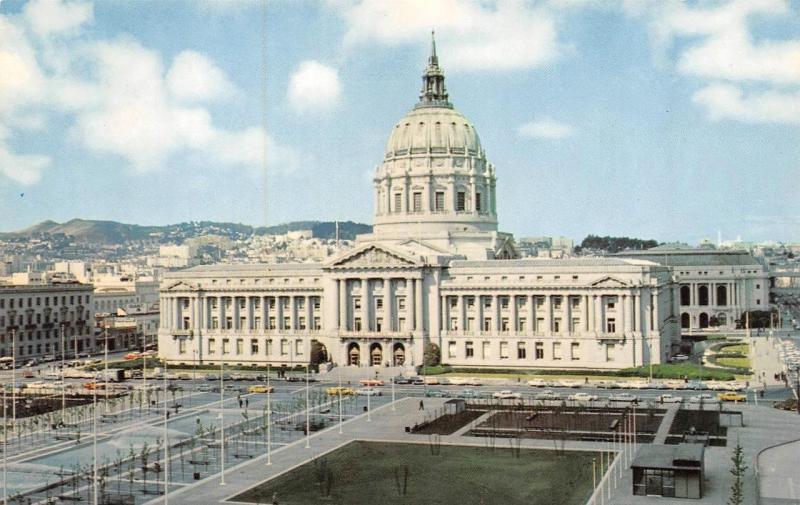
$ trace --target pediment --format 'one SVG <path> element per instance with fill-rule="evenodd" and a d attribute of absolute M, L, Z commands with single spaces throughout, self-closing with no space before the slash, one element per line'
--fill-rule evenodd
<path fill-rule="evenodd" d="M 411 257 L 403 253 L 375 245 L 369 245 L 351 252 L 335 260 L 331 264 L 332 267 L 358 268 L 363 267 L 408 267 L 417 265 L 417 262 Z"/>
<path fill-rule="evenodd" d="M 621 287 L 630 287 L 630 284 L 612 276 L 606 276 L 591 283 L 591 286 L 598 287 L 618 288 Z"/>
<path fill-rule="evenodd" d="M 165 288 L 166 291 L 179 291 L 194 290 L 198 287 L 183 281 L 176 281 Z"/>

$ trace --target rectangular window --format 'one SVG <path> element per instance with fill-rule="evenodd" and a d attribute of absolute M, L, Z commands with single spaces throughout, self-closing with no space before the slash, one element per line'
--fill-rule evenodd
<path fill-rule="evenodd" d="M 236 342 L 236 354 L 239 355 L 243 354 L 243 339 L 237 339 Z"/>
<path fill-rule="evenodd" d="M 383 318 L 378 317 L 377 319 L 376 317 L 375 330 L 376 332 L 380 332 L 382 331 L 383 323 Z"/>
<path fill-rule="evenodd" d="M 474 357 L 474 353 L 473 342 L 471 341 L 466 341 L 465 344 L 465 356 L 466 358 L 470 358 Z"/>
<path fill-rule="evenodd" d="M 406 327 L 406 319 L 401 317 L 402 318 L 398 318 L 398 330 L 401 331 L 405 331 Z"/>
<path fill-rule="evenodd" d="M 303 355 L 303 348 L 304 348 L 302 339 L 296 339 L 295 342 L 295 353 L 298 357 Z"/>
<path fill-rule="evenodd" d="M 406 302 L 405 297 L 398 297 L 397 300 L 397 307 L 398 311 L 404 311 L 406 307 Z"/>
<path fill-rule="evenodd" d="M 572 360 L 578 360 L 580 359 L 579 352 L 579 345 L 581 345 L 577 342 L 573 342 L 572 344 L 571 342 L 570 352 L 570 356 Z"/>
<path fill-rule="evenodd" d="M 475 197 L 475 211 L 480 212 L 482 211 L 482 201 L 481 194 L 482 193 L 478 192 Z"/>
<path fill-rule="evenodd" d="M 475 306 L 475 297 L 473 296 L 467 296 L 466 299 L 466 305 L 468 309 L 473 309 Z"/>
<path fill-rule="evenodd" d="M 422 193 L 420 192 L 414 192 L 413 195 L 413 211 L 416 212 L 421 212 L 422 210 Z"/>
<path fill-rule="evenodd" d="M 313 299 L 312 297 L 313 303 L 313 310 L 320 310 L 321 306 L 321 298 L 319 297 L 314 297 Z"/>
<path fill-rule="evenodd" d="M 506 332 L 510 331 L 509 330 L 509 319 L 505 317 L 504 317 L 502 318 L 501 319 L 501 331 Z"/>
<path fill-rule="evenodd" d="M 500 359 L 508 359 L 508 343 L 506 342 L 500 342 Z"/>
<path fill-rule="evenodd" d="M 361 310 L 361 298 L 359 297 L 353 297 L 353 309 L 354 311 L 358 311 Z"/>
<path fill-rule="evenodd" d="M 605 345 L 605 358 L 607 362 L 611 362 L 615 361 L 614 357 L 615 349 L 615 344 L 611 343 Z"/>
<path fill-rule="evenodd" d="M 456 331 L 458 330 L 458 319 L 455 317 L 451 317 L 449 321 L 449 330 Z"/>
<path fill-rule="evenodd" d="M 518 342 L 517 349 L 517 359 L 523 360 L 526 359 L 526 347 L 525 342 Z"/>
<path fill-rule="evenodd" d="M 240 316 L 239 321 L 239 329 L 245 329 L 246 327 L 247 322 L 245 316 Z"/>
<path fill-rule="evenodd" d="M 185 354 L 186 352 L 186 341 L 183 337 L 178 340 L 179 347 L 178 352 L 179 350 L 179 354 Z"/>
<path fill-rule="evenodd" d="M 452 359 L 456 357 L 456 342 L 454 341 L 449 341 L 448 344 L 448 358 Z"/>
<path fill-rule="evenodd" d="M 317 330 L 321 329 L 321 321 L 320 317 L 314 317 L 313 320 L 313 330 Z"/>
<path fill-rule="evenodd" d="M 306 318 L 304 317 L 298 317 L 298 327 L 297 329 L 301 330 L 305 330 L 306 328 Z"/>
<path fill-rule="evenodd" d="M 458 297 L 454 297 L 447 297 L 449 307 L 452 309 L 456 308 L 458 304 Z"/>
<path fill-rule="evenodd" d="M 298 298 L 296 304 L 297 302 L 297 307 L 299 310 L 303 310 L 305 307 L 305 299 L 303 298 Z"/>
<path fill-rule="evenodd" d="M 268 318 L 268 329 L 274 330 L 275 328 L 276 330 L 276 319 L 274 316 Z"/>
<path fill-rule="evenodd" d="M 561 319 L 559 318 L 554 318 L 553 323 L 553 332 L 557 334 L 560 333 L 561 329 Z"/>
<path fill-rule="evenodd" d="M 465 211 L 466 209 L 466 196 L 465 192 L 458 192 L 457 194 L 456 205 L 456 211 L 461 212 Z"/>
<path fill-rule="evenodd" d="M 607 333 L 616 333 L 616 329 L 615 318 L 608 318 L 607 321 L 607 325 L 606 329 Z"/>
<path fill-rule="evenodd" d="M 268 299 L 268 305 L 269 309 L 275 309 L 276 305 L 276 301 L 275 297 L 272 297 Z"/>
<path fill-rule="evenodd" d="M 382 310 L 383 308 L 383 297 L 375 297 L 375 307 L 376 311 Z"/>
<path fill-rule="evenodd" d="M 500 299 L 501 309 L 508 309 L 509 305 L 509 297 L 507 296 L 501 296 Z"/>
<path fill-rule="evenodd" d="M 353 330 L 357 332 L 363 331 L 362 330 L 362 326 L 361 319 L 360 317 L 356 317 L 355 319 L 354 317 Z"/>
<path fill-rule="evenodd" d="M 576 333 L 579 331 L 580 325 L 580 318 L 571 318 L 571 326 L 570 330 L 572 333 Z"/>
<path fill-rule="evenodd" d="M 518 320 L 517 331 L 521 332 L 525 332 L 526 330 L 526 318 L 521 318 Z"/>
<path fill-rule="evenodd" d="M 394 212 L 397 213 L 401 213 L 402 211 L 402 194 L 400 193 L 395 193 L 394 198 Z"/>
<path fill-rule="evenodd" d="M 435 205 L 434 210 L 437 211 L 444 211 L 445 192 L 438 191 L 436 192 L 435 193 Z"/>
<path fill-rule="evenodd" d="M 259 317 L 255 317 L 254 320 L 254 328 L 252 329 L 261 329 L 261 318 Z"/>
<path fill-rule="evenodd" d="M 257 339 L 251 339 L 251 355 L 255 355 L 258 354 L 259 348 Z"/>
<path fill-rule="evenodd" d="M 471 317 L 470 317 L 466 319 L 465 326 L 464 330 L 469 331 L 473 330 L 475 327 L 475 318 Z"/>
<path fill-rule="evenodd" d="M 483 331 L 487 331 L 485 332 L 491 331 L 492 327 L 492 319 L 490 318 L 484 318 L 484 320 Z"/>
<path fill-rule="evenodd" d="M 233 322 L 232 317 L 228 316 L 230 317 L 226 317 L 226 324 L 225 328 L 228 329 L 232 329 L 233 327 Z"/>
<path fill-rule="evenodd" d="M 559 310 L 561 309 L 562 301 L 562 297 L 558 296 L 552 298 L 553 308 L 555 310 Z"/>
<path fill-rule="evenodd" d="M 561 360 L 561 343 L 559 342 L 554 342 L 552 345 L 553 359 L 556 360 Z"/>
<path fill-rule="evenodd" d="M 289 354 L 289 343 L 287 339 L 281 339 L 280 346 L 280 355 L 285 356 Z"/>
<path fill-rule="evenodd" d="M 222 352 L 223 354 L 227 354 L 230 352 L 229 339 L 226 338 L 222 340 Z"/>
<path fill-rule="evenodd" d="M 239 298 L 239 308 L 241 309 L 245 309 L 246 301 L 246 299 L 244 298 Z"/>
<path fill-rule="evenodd" d="M 182 325 L 182 329 L 186 330 L 190 329 L 190 321 L 189 317 L 183 317 Z"/>
<path fill-rule="evenodd" d="M 482 353 L 481 357 L 484 359 L 488 359 L 491 355 L 490 342 L 486 341 L 482 341 Z"/>
<path fill-rule="evenodd" d="M 271 355 L 273 351 L 272 346 L 272 341 L 271 339 L 267 339 L 265 343 L 265 355 L 269 356 Z"/>
<path fill-rule="evenodd" d="M 210 354 L 214 354 L 215 352 L 215 340 L 214 338 L 210 338 L 207 342 L 208 344 L 207 353 Z"/>
<path fill-rule="evenodd" d="M 283 329 L 291 329 L 291 320 L 290 316 L 285 316 L 283 319 Z"/>
<path fill-rule="evenodd" d="M 535 330 L 540 333 L 543 332 L 544 328 L 544 318 L 537 318 L 536 321 L 536 328 Z"/>

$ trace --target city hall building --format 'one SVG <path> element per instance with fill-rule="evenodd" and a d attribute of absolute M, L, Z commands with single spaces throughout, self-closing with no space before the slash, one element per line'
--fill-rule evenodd
<path fill-rule="evenodd" d="M 474 125 L 451 105 L 433 44 L 417 105 L 393 127 L 374 178 L 374 232 L 357 237 L 355 248 L 322 264 L 261 264 L 200 266 L 166 275 L 161 285 L 159 353 L 171 363 L 289 365 L 309 362 L 312 343 L 320 343 L 334 364 L 355 366 L 420 365 L 426 342 L 439 345 L 443 363 L 463 367 L 615 369 L 664 362 L 680 335 L 678 292 L 670 268 L 651 261 L 630 258 L 518 259 L 512 235 L 498 231 L 495 167 L 489 162 Z"/>

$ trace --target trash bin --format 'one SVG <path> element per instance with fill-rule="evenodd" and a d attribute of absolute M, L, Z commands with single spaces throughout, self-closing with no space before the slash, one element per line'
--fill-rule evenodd
<path fill-rule="evenodd" d="M 367 406 L 364 406 L 363 409 L 364 412 L 367 412 L 368 408 L 367 410 Z"/>

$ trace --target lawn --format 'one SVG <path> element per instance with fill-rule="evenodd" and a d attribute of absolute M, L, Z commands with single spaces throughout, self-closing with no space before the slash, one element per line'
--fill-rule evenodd
<path fill-rule="evenodd" d="M 734 344 L 732 345 L 727 345 L 720 348 L 719 351 L 720 353 L 727 354 L 733 353 L 738 354 L 747 355 L 749 351 L 747 344 Z"/>
<path fill-rule="evenodd" d="M 745 369 L 750 367 L 750 362 L 749 358 L 743 357 L 719 357 L 716 361 L 717 364 L 721 366 L 735 368 L 740 368 Z"/>
<path fill-rule="evenodd" d="M 431 505 L 494 504 L 583 505 L 591 495 L 592 460 L 596 453 L 571 451 L 560 453 L 544 450 L 521 450 L 517 452 L 498 443 L 495 450 L 483 447 L 367 442 L 352 442 L 344 447 L 288 472 L 235 497 L 234 501 L 271 504 L 274 497 L 282 505 L 321 503 L 356 505 L 422 504 Z"/>

